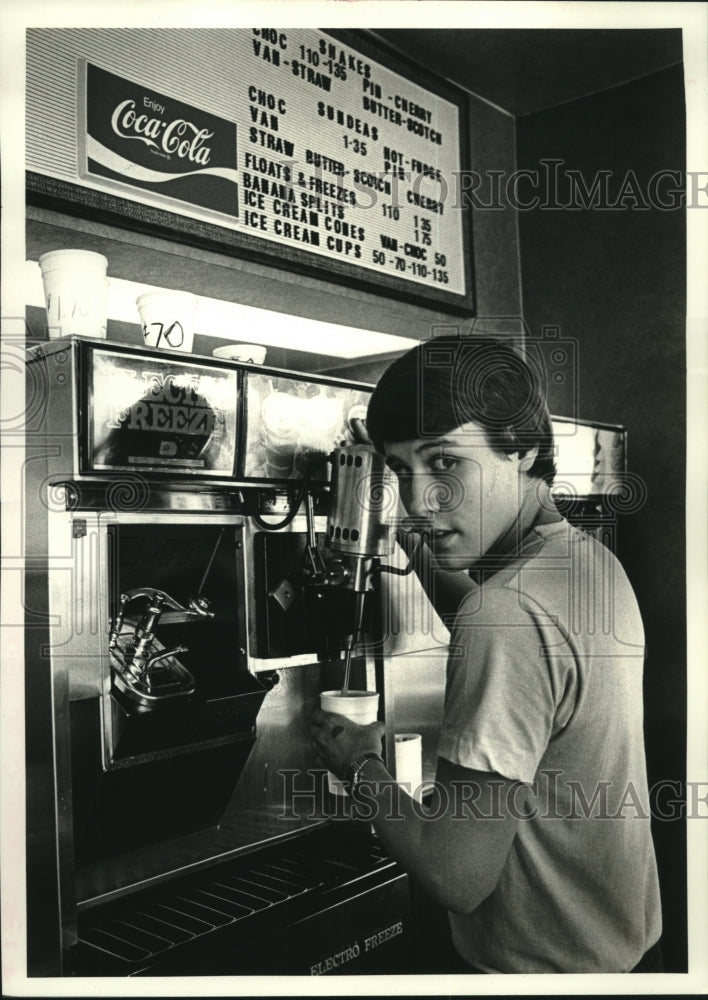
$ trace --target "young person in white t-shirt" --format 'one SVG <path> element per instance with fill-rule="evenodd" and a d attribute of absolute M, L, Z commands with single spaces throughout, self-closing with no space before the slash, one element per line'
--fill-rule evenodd
<path fill-rule="evenodd" d="M 464 970 L 494 973 L 603 973 L 654 970 L 644 953 L 654 956 L 661 929 L 659 891 L 651 832 L 642 725 L 643 628 L 634 594 L 621 565 L 606 547 L 568 524 L 556 511 L 549 489 L 555 475 L 552 425 L 542 390 L 532 368 L 510 346 L 485 338 L 440 337 L 422 344 L 392 364 L 383 375 L 370 402 L 366 424 L 372 440 L 397 476 L 406 512 L 423 531 L 443 594 L 455 593 L 444 714 L 439 742 L 435 802 L 430 815 L 394 784 L 381 756 L 382 724 L 360 726 L 339 715 L 315 710 L 310 731 L 320 760 L 351 784 L 352 794 L 367 803 L 379 840 L 430 897 L 449 911 L 452 940 Z"/>

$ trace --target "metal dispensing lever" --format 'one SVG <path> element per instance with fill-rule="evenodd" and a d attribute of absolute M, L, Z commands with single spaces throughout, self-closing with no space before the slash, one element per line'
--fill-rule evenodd
<path fill-rule="evenodd" d="M 307 543 L 305 553 L 304 572 L 312 584 L 319 585 L 329 582 L 327 569 L 322 554 L 317 546 L 314 518 L 314 505 L 312 495 L 308 492 L 305 497 L 306 511 Z"/>
<path fill-rule="evenodd" d="M 172 624 L 194 620 L 214 617 L 209 601 L 200 595 L 190 598 L 188 607 L 183 606 L 165 592 L 156 588 L 139 587 L 121 594 L 119 611 L 112 626 L 109 638 L 109 649 L 115 652 L 124 624 L 126 609 L 130 603 L 141 598 L 147 598 L 148 606 L 135 626 L 132 639 L 125 657 L 124 665 L 133 674 L 142 674 L 150 658 L 155 630 L 158 624 Z M 181 647 L 173 653 L 188 651 L 186 647 Z M 169 654 L 162 651 L 160 658 L 164 658 Z"/>
<path fill-rule="evenodd" d="M 189 648 L 181 644 L 166 650 L 155 636 L 157 626 L 208 620 L 215 617 L 209 600 L 203 596 L 203 590 L 226 530 L 223 526 L 217 536 L 195 596 L 191 597 L 185 607 L 164 591 L 153 587 L 137 587 L 120 594 L 119 609 L 109 634 L 109 648 L 115 688 L 140 706 L 140 710 L 150 709 L 169 699 L 193 695 L 196 687 L 195 678 L 177 658 L 178 654 L 189 652 Z M 126 611 L 129 604 L 140 599 L 147 599 L 147 605 L 139 619 L 130 619 L 130 627 L 124 632 Z"/>
<path fill-rule="evenodd" d="M 121 605 L 123 609 L 133 598 L 148 596 L 149 604 L 143 616 L 135 627 L 132 643 L 126 656 L 124 663 L 126 670 L 137 679 L 144 680 L 147 662 L 151 653 L 155 629 L 160 619 L 167 596 L 164 592 L 146 588 L 140 593 L 130 592 L 129 595 L 121 595 Z M 124 596 L 129 598 L 124 604 L 123 600 Z"/>
<path fill-rule="evenodd" d="M 365 593 L 364 591 L 357 591 L 355 601 L 354 628 L 350 636 L 347 637 L 345 649 L 345 661 L 344 676 L 342 686 L 342 691 L 345 692 L 349 690 L 349 684 L 352 658 L 354 650 L 357 645 L 362 628 L 363 620 Z"/>
<path fill-rule="evenodd" d="M 126 606 L 130 599 L 128 594 L 122 593 L 120 597 L 120 604 L 119 611 L 111 626 L 109 638 L 109 650 L 113 651 L 117 646 L 119 637 L 121 633 L 123 626 Z"/>
<path fill-rule="evenodd" d="M 155 630 L 159 624 L 182 622 L 213 617 L 208 601 L 202 597 L 192 598 L 187 609 L 163 591 L 156 588 L 142 587 L 133 589 L 121 594 L 119 611 L 110 631 L 109 646 L 113 660 L 115 682 L 118 689 L 145 707 L 155 704 L 166 697 L 191 694 L 194 689 L 194 678 L 175 657 L 181 653 L 188 652 L 188 647 L 180 644 L 170 649 L 154 650 Z M 134 627 L 131 636 L 121 648 L 119 641 L 123 633 L 126 609 L 132 601 L 147 598 L 147 606 Z M 152 675 L 155 667 L 163 663 L 160 682 L 156 687 Z"/>
<path fill-rule="evenodd" d="M 165 592 L 156 588 L 142 587 L 133 589 L 121 595 L 121 608 L 118 616 L 124 615 L 125 606 L 132 601 L 145 596 L 152 603 L 159 599 L 160 605 L 159 619 L 162 624 L 174 624 L 202 618 L 213 618 L 214 614 L 208 599 L 199 594 L 190 598 L 186 608 Z"/>

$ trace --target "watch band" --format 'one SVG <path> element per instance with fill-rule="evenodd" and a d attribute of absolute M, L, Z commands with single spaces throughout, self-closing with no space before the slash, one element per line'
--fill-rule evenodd
<path fill-rule="evenodd" d="M 374 751 L 361 754 L 352 760 L 346 767 L 344 777 L 344 782 L 350 794 L 360 782 L 360 773 L 363 767 L 369 760 L 376 759 L 385 764 L 382 755 Z"/>

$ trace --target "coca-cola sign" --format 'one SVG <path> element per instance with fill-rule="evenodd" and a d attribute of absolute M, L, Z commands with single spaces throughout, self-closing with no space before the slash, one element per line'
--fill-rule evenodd
<path fill-rule="evenodd" d="M 99 176 L 151 192 L 168 203 L 178 201 L 236 219 L 238 215 L 237 127 L 234 123 L 111 73 L 87 62 L 85 66 L 85 132 L 81 174 L 87 178 Z"/>

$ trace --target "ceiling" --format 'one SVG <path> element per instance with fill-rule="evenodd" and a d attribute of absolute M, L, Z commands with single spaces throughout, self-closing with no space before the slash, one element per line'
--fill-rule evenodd
<path fill-rule="evenodd" d="M 680 29 L 522 30 L 466 29 L 377 29 L 376 34 L 419 63 L 516 117 L 526 115 L 601 91 L 678 63 L 682 62 L 682 37 Z"/>

